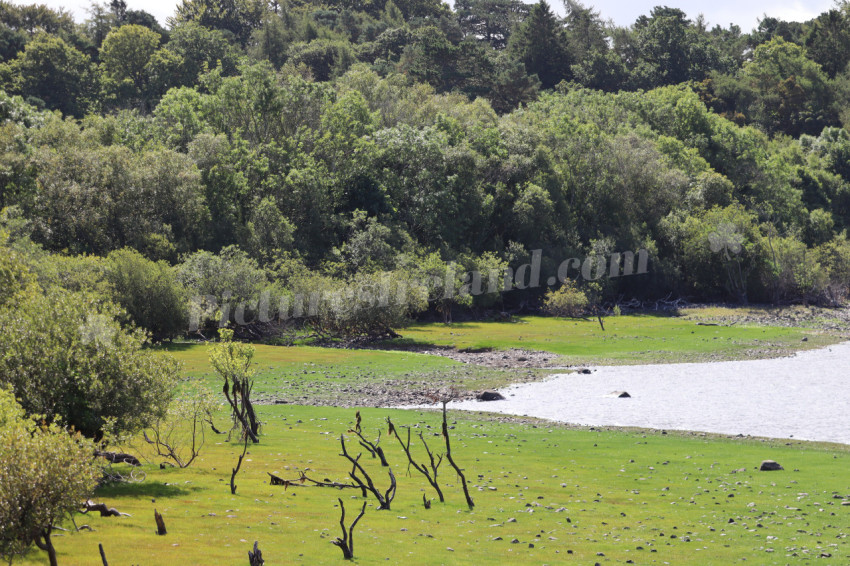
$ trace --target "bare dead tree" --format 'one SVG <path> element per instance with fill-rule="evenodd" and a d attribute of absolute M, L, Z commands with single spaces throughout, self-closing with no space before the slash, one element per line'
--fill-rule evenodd
<path fill-rule="evenodd" d="M 440 502 L 444 502 L 444 496 L 437 482 L 438 469 L 444 457 L 440 454 L 435 457 L 434 453 L 429 448 L 422 432 L 418 434 L 428 456 L 429 460 L 428 466 L 416 462 L 413 458 L 410 450 L 411 438 L 411 428 L 407 426 L 407 437 L 406 442 L 402 440 L 397 429 L 388 416 L 387 419 L 389 434 L 394 435 L 403 449 L 408 459 L 408 473 L 409 475 L 411 466 L 424 476 L 437 493 Z"/>
<path fill-rule="evenodd" d="M 246 378 L 242 379 L 234 377 L 232 384 L 230 385 L 226 379 L 223 388 L 223 392 L 230 406 L 234 420 L 241 424 L 242 428 L 242 433 L 254 443 L 259 443 L 258 433 L 259 427 L 250 397 L 254 382 Z"/>
<path fill-rule="evenodd" d="M 390 481 L 390 486 L 383 495 L 375 486 L 373 480 L 359 462 L 359 460 L 362 454 L 358 454 L 356 458 L 351 456 L 347 451 L 344 436 L 341 434 L 340 439 L 342 450 L 341 456 L 345 457 L 352 465 L 352 469 L 348 474 L 361 490 L 363 496 L 366 498 L 368 493 L 372 493 L 379 504 L 379 510 L 389 509 L 396 492 L 396 479 L 392 470 L 388 470 Z M 363 478 L 357 475 L 359 471 Z"/>
<path fill-rule="evenodd" d="M 353 536 L 353 532 L 356 525 L 365 513 L 366 505 L 365 500 L 360 512 L 349 528 L 345 528 L 345 508 L 342 499 L 338 498 L 341 511 L 340 524 L 342 532 L 342 538 L 337 538 L 331 542 L 342 550 L 344 559 L 349 560 L 353 558 L 353 551 L 354 547 Z"/>
<path fill-rule="evenodd" d="M 242 454 L 239 456 L 238 461 L 236 467 L 232 469 L 232 473 L 230 483 L 231 494 L 235 494 L 237 487 L 235 484 L 235 478 L 237 474 L 241 467 L 241 464 L 245 455 L 246 455 L 249 436 L 247 434 L 244 439 L 243 450 Z"/>
<path fill-rule="evenodd" d="M 449 432 L 447 421 L 447 403 L 456 396 L 455 391 L 450 391 L 446 393 L 442 393 L 431 397 L 442 403 L 442 432 L 446 446 L 445 456 L 449 463 L 456 472 L 461 482 L 468 507 L 471 509 L 474 508 L 474 503 L 469 493 L 467 482 L 461 468 L 457 465 L 452 456 Z"/>
<path fill-rule="evenodd" d="M 385 457 L 383 450 L 379 445 L 381 437 L 381 433 L 379 429 L 377 440 L 373 442 L 369 441 L 362 435 L 361 424 L 361 416 L 359 411 L 357 411 L 355 428 L 348 431 L 353 433 L 358 437 L 360 445 L 370 453 L 373 458 L 379 458 L 382 466 L 385 467 L 390 467 Z"/>
<path fill-rule="evenodd" d="M 178 432 L 172 427 L 161 421 L 157 422 L 151 429 L 152 440 L 148 435 L 147 431 L 143 431 L 143 438 L 149 444 L 154 445 L 157 455 L 173 462 L 181 469 L 188 467 L 197 458 L 205 441 L 204 430 L 198 414 L 192 421 L 191 442 L 186 448 L 188 453 L 178 443 L 177 436 Z"/>

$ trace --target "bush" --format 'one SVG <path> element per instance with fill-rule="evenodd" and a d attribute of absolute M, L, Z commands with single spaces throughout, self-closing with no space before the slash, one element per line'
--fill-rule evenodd
<path fill-rule="evenodd" d="M 24 290 L 34 283 L 34 278 L 25 263 L 16 252 L 5 246 L 7 236 L 5 232 L 0 231 L 0 307 L 11 300 L 16 294 Z"/>
<path fill-rule="evenodd" d="M 89 436 L 100 436 L 107 419 L 115 418 L 115 432 L 133 432 L 147 426 L 164 413 L 178 376 L 178 365 L 174 360 L 160 353 L 145 349 L 146 339 L 143 331 L 125 331 L 115 319 L 122 313 L 117 307 L 93 295 L 55 289 L 45 294 L 29 293 L 18 302 L 15 309 L 0 309 L 0 385 L 11 386 L 27 413 L 42 414 L 50 421 L 58 419 Z"/>
<path fill-rule="evenodd" d="M 94 445 L 77 434 L 70 434 L 57 425 L 44 426 L 24 417 L 24 411 L 9 391 L 0 388 L 0 557 L 11 561 L 13 557 L 23 554 L 34 544 L 48 553 L 51 565 L 56 565 L 56 554 L 51 541 L 51 533 L 54 527 L 77 511 L 82 501 L 90 497 L 96 485 L 99 472 L 94 460 Z"/>
<path fill-rule="evenodd" d="M 393 329 L 406 325 L 411 317 L 427 309 L 427 291 L 405 271 L 398 270 L 391 272 L 380 272 L 358 275 L 346 281 L 315 275 L 302 278 L 293 284 L 294 300 L 302 302 L 302 309 L 314 330 L 321 335 L 338 338 L 373 337 L 393 335 Z M 316 305 L 311 311 L 310 303 Z"/>
<path fill-rule="evenodd" d="M 548 314 L 558 317 L 579 317 L 583 315 L 589 303 L 587 295 L 582 291 L 571 281 L 567 281 L 557 290 L 548 290 L 544 297 L 544 303 L 543 310 Z"/>
<path fill-rule="evenodd" d="M 233 310 L 227 308 L 241 303 L 255 308 L 247 308 L 250 314 L 255 314 L 256 306 L 263 291 L 269 289 L 270 285 L 266 274 L 254 260 L 236 246 L 228 246 L 216 254 L 205 251 L 199 251 L 188 256 L 177 268 L 177 279 L 187 290 L 190 296 L 193 324 L 197 321 L 201 327 L 215 324 L 222 320 L 229 321 Z"/>
<path fill-rule="evenodd" d="M 174 271 L 165 261 L 152 262 L 133 249 L 122 249 L 108 254 L 106 261 L 106 278 L 112 286 L 112 298 L 125 310 L 136 325 L 150 332 L 155 340 L 171 339 L 181 334 L 187 328 L 188 310 L 185 290 L 177 281 Z"/>

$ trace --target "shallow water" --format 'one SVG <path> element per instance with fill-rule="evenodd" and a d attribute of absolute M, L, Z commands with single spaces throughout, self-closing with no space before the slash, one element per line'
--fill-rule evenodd
<path fill-rule="evenodd" d="M 530 416 L 583 425 L 602 426 L 629 426 L 675 430 L 685 430 L 836 442 L 850 444 L 850 342 L 822 349 L 803 352 L 790 357 L 769 360 L 606 367 L 595 367 L 591 375 L 561 374 L 542 382 L 517 385 L 501 390 L 507 400 L 489 402 L 467 401 L 451 403 L 450 408 Z M 614 398 L 607 395 L 615 391 L 627 391 L 632 398 Z"/>

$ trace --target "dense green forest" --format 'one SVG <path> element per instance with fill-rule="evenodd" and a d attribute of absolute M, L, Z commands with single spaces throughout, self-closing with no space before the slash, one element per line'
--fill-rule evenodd
<path fill-rule="evenodd" d="M 348 312 L 339 303 L 310 311 L 321 334 L 366 334 L 431 309 L 448 319 L 455 310 L 540 304 L 541 288 L 474 296 L 446 295 L 445 287 L 463 287 L 463 272 L 515 269 L 540 251 L 543 273 L 554 273 L 566 258 L 604 258 L 618 252 L 648 250 L 651 264 L 645 275 L 577 282 L 591 304 L 668 297 L 696 300 L 840 303 L 850 282 L 850 133 L 850 4 L 844 3 L 806 23 L 765 18 L 755 30 L 713 27 L 674 8 L 657 7 L 627 28 L 614 27 L 592 8 L 567 0 L 563 19 L 543 1 L 530 6 L 518 0 L 457 0 L 452 8 L 436 0 L 348 1 L 183 0 L 164 28 L 151 15 L 118 1 L 92 6 L 89 19 L 78 24 L 65 12 L 0 2 L 0 275 L 0 305 L 18 293 L 68 293 L 70 297 L 93 296 L 120 306 L 126 319 L 164 339 L 185 333 L 189 296 L 214 296 L 193 313 L 202 323 L 219 320 L 221 303 L 244 304 L 224 317 L 263 321 L 262 301 L 294 309 L 291 299 L 319 291 L 327 296 L 354 297 L 359 289 L 392 280 L 400 300 L 377 313 Z M 406 283 L 424 278 L 436 283 L 421 293 Z"/>

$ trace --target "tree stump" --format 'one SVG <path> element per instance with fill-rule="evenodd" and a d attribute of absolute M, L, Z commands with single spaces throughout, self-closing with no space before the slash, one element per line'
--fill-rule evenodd
<path fill-rule="evenodd" d="M 165 526 L 164 520 L 161 514 L 160 515 L 156 509 L 155 511 L 155 519 L 157 526 L 157 535 L 162 536 L 168 534 Z"/>
<path fill-rule="evenodd" d="M 248 553 L 249 559 L 249 566 L 264 566 L 264 560 L 262 556 L 262 552 L 258 548 L 258 541 L 255 541 L 253 548 L 253 552 L 249 551 Z"/>

